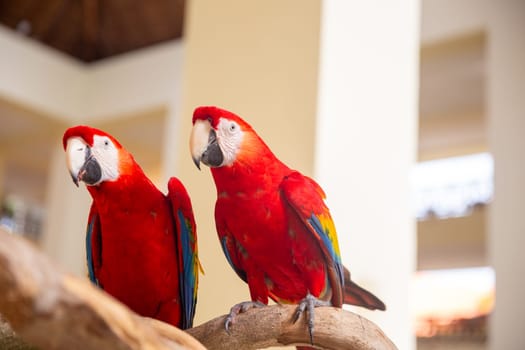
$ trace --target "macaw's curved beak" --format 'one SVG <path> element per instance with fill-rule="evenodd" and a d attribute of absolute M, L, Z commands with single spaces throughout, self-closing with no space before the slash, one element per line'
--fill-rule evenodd
<path fill-rule="evenodd" d="M 70 174 L 75 185 L 78 187 L 80 181 L 84 182 L 88 185 L 95 185 L 101 180 L 102 174 L 102 169 L 96 158 L 92 154 L 91 149 L 81 137 L 73 137 L 68 140 L 66 150 L 66 159 Z"/>
<path fill-rule="evenodd" d="M 225 159 L 217 139 L 217 135 L 215 131 L 211 126 L 210 122 L 206 120 L 196 120 L 193 127 L 190 138 L 190 150 L 193 161 L 199 170 L 201 162 L 210 167 L 220 167 Z"/>
<path fill-rule="evenodd" d="M 78 181 L 82 181 L 89 185 L 93 185 L 97 184 L 100 180 L 102 176 L 102 170 L 97 160 L 91 155 L 89 155 L 77 175 L 77 187 L 78 185 Z"/>

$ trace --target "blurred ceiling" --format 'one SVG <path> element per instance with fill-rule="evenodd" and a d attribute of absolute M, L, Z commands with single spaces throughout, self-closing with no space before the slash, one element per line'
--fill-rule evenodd
<path fill-rule="evenodd" d="M 166 41 L 180 38 L 182 35 L 185 0 L 179 0 L 33 0 L 0 0 L 0 23 L 20 33 L 87 63 L 92 62 Z"/>

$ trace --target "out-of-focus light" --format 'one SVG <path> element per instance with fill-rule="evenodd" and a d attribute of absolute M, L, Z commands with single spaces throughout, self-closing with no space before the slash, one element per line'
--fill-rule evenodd
<path fill-rule="evenodd" d="M 415 214 L 418 219 L 424 219 L 428 217 L 437 217 L 442 218 L 463 216 L 468 214 L 475 205 L 486 204 L 491 200 L 493 193 L 493 158 L 488 152 L 473 155 L 421 162 L 415 166 L 412 179 L 413 189 L 413 199 Z"/>
<path fill-rule="evenodd" d="M 413 280 L 413 307 L 416 324 L 416 335 L 424 337 L 433 336 L 441 330 L 446 332 L 457 331 L 461 322 L 472 324 L 486 322 L 486 317 L 492 312 L 494 301 L 495 275 L 493 269 L 489 267 L 459 269 L 418 271 Z"/>

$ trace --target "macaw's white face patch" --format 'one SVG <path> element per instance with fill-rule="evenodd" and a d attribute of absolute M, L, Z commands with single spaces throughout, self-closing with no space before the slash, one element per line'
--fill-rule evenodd
<path fill-rule="evenodd" d="M 114 181 L 118 179 L 119 175 L 119 150 L 110 138 L 106 136 L 99 136 L 95 135 L 93 138 L 93 146 L 88 145 L 84 139 L 78 136 L 72 137 L 67 140 L 66 151 L 66 159 L 70 174 L 76 186 L 80 180 L 89 186 L 97 185 L 105 181 Z"/>
<path fill-rule="evenodd" d="M 92 156 L 96 159 L 100 166 L 101 170 L 101 176 L 100 181 L 96 184 L 106 181 L 114 181 L 118 179 L 119 175 L 119 152 L 117 148 L 111 139 L 107 136 L 103 136 L 95 135 L 93 138 L 93 146 L 91 150 Z"/>
<path fill-rule="evenodd" d="M 243 139 L 244 133 L 241 129 L 240 125 L 233 121 L 226 119 L 222 118 L 219 122 L 217 128 L 217 139 L 224 158 L 223 162 L 221 166 L 228 166 L 232 164 L 235 160 L 241 144 Z"/>

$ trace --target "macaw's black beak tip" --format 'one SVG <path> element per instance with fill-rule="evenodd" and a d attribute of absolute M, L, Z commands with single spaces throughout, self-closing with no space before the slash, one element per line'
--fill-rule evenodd
<path fill-rule="evenodd" d="M 73 175 L 73 173 L 70 173 L 70 175 L 74 184 L 77 186 L 75 187 L 79 187 L 79 182 L 76 176 Z"/>
<path fill-rule="evenodd" d="M 194 163 L 198 169 L 199 170 L 201 170 L 200 165 L 200 159 L 198 158 L 192 157 Z"/>

